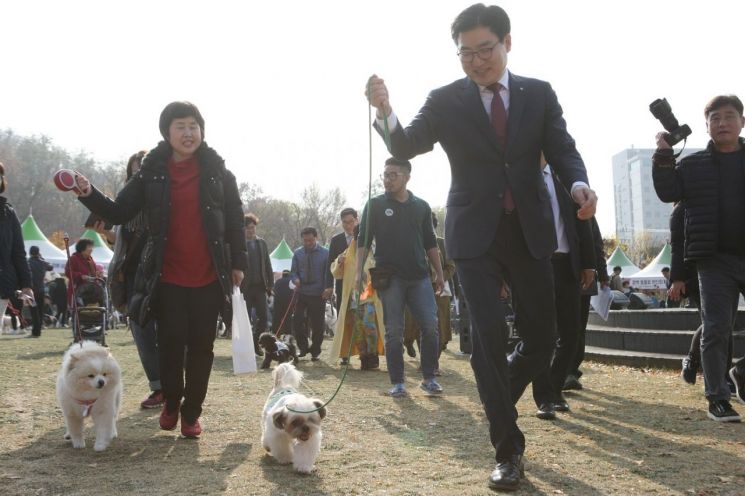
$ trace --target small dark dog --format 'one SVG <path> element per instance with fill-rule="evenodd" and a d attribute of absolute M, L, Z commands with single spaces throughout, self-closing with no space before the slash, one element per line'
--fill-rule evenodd
<path fill-rule="evenodd" d="M 276 360 L 279 364 L 287 362 L 297 363 L 298 359 L 297 346 L 294 338 L 290 335 L 285 335 L 280 339 L 276 338 L 274 334 L 270 332 L 264 332 L 259 337 L 258 344 L 264 351 L 264 359 L 261 368 L 266 369 L 270 368 L 271 362 Z"/>

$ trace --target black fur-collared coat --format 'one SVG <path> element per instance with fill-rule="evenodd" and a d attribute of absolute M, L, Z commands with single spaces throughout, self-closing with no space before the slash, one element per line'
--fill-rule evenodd
<path fill-rule="evenodd" d="M 155 316 L 157 293 L 156 289 L 161 275 L 170 219 L 170 178 L 167 164 L 172 154 L 172 147 L 167 143 L 162 141 L 144 157 L 140 171 L 131 178 L 113 201 L 94 188 L 91 196 L 78 198 L 88 208 L 114 224 L 124 224 L 143 210 L 148 237 L 142 252 L 135 280 L 134 294 L 128 308 L 128 315 L 142 326 Z M 226 305 L 229 305 L 233 287 L 231 269 L 246 270 L 247 262 L 242 206 L 235 177 L 226 167 L 224 161 L 213 149 L 202 143 L 195 155 L 200 168 L 199 193 L 201 220 L 210 250 L 210 255 L 224 295 Z"/>

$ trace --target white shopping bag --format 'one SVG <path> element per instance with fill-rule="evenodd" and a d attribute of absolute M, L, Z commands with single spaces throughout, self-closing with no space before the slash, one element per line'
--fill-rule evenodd
<path fill-rule="evenodd" d="M 251 326 L 245 302 L 239 288 L 236 286 L 232 295 L 233 318 L 232 319 L 232 344 L 233 364 L 234 374 L 257 373 L 257 367 Z"/>

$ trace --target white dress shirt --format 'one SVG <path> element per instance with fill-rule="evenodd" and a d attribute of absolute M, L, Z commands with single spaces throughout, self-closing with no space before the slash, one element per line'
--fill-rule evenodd
<path fill-rule="evenodd" d="M 550 166 L 548 164 L 543 170 L 543 179 L 549 193 L 550 197 L 551 206 L 553 214 L 555 230 L 557 239 L 557 248 L 554 253 L 569 253 L 570 249 L 568 240 L 565 229 L 563 217 L 562 217 L 554 182 L 551 172 Z"/>

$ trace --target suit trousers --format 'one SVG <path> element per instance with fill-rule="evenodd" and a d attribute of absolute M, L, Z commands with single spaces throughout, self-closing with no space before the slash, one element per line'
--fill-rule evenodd
<path fill-rule="evenodd" d="M 571 259 L 568 255 L 561 257 L 555 255 L 552 259 L 554 278 L 554 289 L 556 309 L 558 338 L 556 342 L 556 348 L 550 366 L 537 376 L 533 382 L 533 396 L 537 406 L 546 403 L 556 403 L 559 399 L 562 388 L 573 359 L 576 354 L 580 323 L 580 283 L 572 268 Z"/>
<path fill-rule="evenodd" d="M 157 323 L 158 349 L 160 361 L 160 378 L 168 409 L 172 412 L 182 398 L 181 415 L 189 422 L 193 422 L 201 415 L 203 402 L 206 396 L 214 357 L 213 348 L 218 314 L 222 304 L 222 291 L 217 281 L 206 286 L 193 288 L 164 283 L 159 284 L 159 305 Z"/>
<path fill-rule="evenodd" d="M 337 313 L 339 312 L 341 305 L 343 290 L 343 279 L 335 279 L 335 306 Z"/>
<path fill-rule="evenodd" d="M 489 423 L 491 441 L 496 451 L 496 460 L 502 461 L 514 454 L 523 454 L 526 440 L 517 425 L 517 411 L 514 405 L 535 376 L 548 366 L 554 348 L 556 319 L 551 262 L 549 258 L 535 259 L 530 254 L 521 227 L 518 212 L 502 216 L 493 241 L 486 253 L 476 258 L 455 260 L 460 283 L 471 314 L 473 347 L 471 363 L 480 397 Z M 516 293 L 530 296 L 522 299 L 523 305 L 516 302 L 515 312 L 521 314 L 520 329 L 521 341 L 507 360 L 507 326 L 505 320 L 505 309 L 500 299 L 500 290 L 507 279 Z"/>
<path fill-rule="evenodd" d="M 585 350 L 586 329 L 587 327 L 589 315 L 591 295 L 580 295 L 580 323 L 576 348 L 575 347 L 575 352 L 570 364 L 568 374 L 574 375 L 577 379 L 581 377 L 583 373 L 578 369 L 584 360 Z"/>
<path fill-rule="evenodd" d="M 324 337 L 325 317 L 325 302 L 320 295 L 306 295 L 298 292 L 296 305 L 293 320 L 295 337 L 297 341 L 300 354 L 304 356 L 309 350 L 312 357 L 318 357 L 321 352 L 321 345 Z M 311 342 L 310 349 L 308 345 L 308 327 L 310 327 Z"/>

